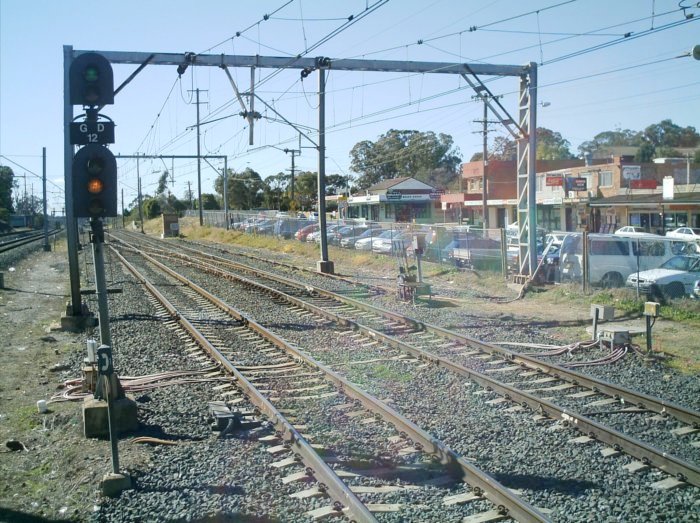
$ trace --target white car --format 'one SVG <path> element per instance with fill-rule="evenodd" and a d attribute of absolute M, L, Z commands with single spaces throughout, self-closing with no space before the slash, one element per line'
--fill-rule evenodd
<path fill-rule="evenodd" d="M 379 238 L 372 242 L 372 251 L 376 253 L 385 254 L 390 254 L 396 249 L 400 249 L 402 245 L 404 250 L 411 244 L 410 237 L 402 234 L 394 233 L 394 235 L 389 238 Z"/>
<path fill-rule="evenodd" d="M 669 298 L 677 298 L 693 294 L 694 284 L 700 277 L 700 256 L 686 255 L 679 255 L 671 258 L 662 264 L 659 268 L 633 273 L 628 276 L 626 283 L 627 287 L 638 288 L 647 294 L 654 294 L 656 290 Z"/>
<path fill-rule="evenodd" d="M 357 250 L 372 251 L 374 242 L 384 239 L 390 238 L 393 236 L 399 235 L 397 231 L 386 230 L 380 234 L 360 239 L 355 242 L 355 249 Z"/>
<path fill-rule="evenodd" d="M 614 234 L 619 235 L 645 235 L 649 234 L 644 228 L 635 226 L 624 226 L 617 230 L 616 230 Z"/>
<path fill-rule="evenodd" d="M 682 239 L 689 240 L 700 240 L 700 228 L 680 227 L 674 230 L 666 232 L 666 236 L 669 237 Z"/>

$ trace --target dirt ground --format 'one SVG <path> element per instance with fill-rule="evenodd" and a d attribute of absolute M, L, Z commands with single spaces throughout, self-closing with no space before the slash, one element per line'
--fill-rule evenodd
<path fill-rule="evenodd" d="M 36 403 L 40 399 L 48 400 L 66 379 L 76 377 L 73 370 L 62 370 L 69 355 L 84 351 L 83 336 L 51 329 L 64 311 L 69 292 L 67 255 L 64 242 L 57 245 L 57 252 L 38 252 L 5 272 L 5 289 L 0 291 L 0 349 L 2 353 L 0 372 L 0 452 L 4 453 L 0 460 L 0 520 L 9 522 L 70 521 L 88 519 L 97 498 L 99 480 L 110 470 L 109 442 L 83 438 L 79 403 L 53 403 L 46 414 L 39 414 Z"/>

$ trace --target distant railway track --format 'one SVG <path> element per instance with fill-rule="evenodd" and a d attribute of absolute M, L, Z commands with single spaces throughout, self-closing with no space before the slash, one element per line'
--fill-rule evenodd
<path fill-rule="evenodd" d="M 400 350 L 474 381 L 487 391 L 500 394 L 500 401 L 508 401 L 515 404 L 513 408 L 529 409 L 541 416 L 559 420 L 583 432 L 582 440 L 597 440 L 609 445 L 602 452 L 605 457 L 623 451 L 639 460 L 630 465 L 630 471 L 654 466 L 676 477 L 678 481 L 700 485 L 700 471 L 696 465 L 578 413 L 583 409 L 608 407 L 632 415 L 644 416 L 649 411 L 655 412 L 657 417 L 671 416 L 680 422 L 673 429 L 674 437 L 692 434 L 698 430 L 700 414 L 688 408 L 589 377 L 580 373 L 527 356 L 389 311 L 377 308 L 357 300 L 244 265 L 207 253 L 184 247 L 187 254 L 168 252 L 162 242 L 152 243 L 158 256 L 174 257 L 203 271 L 261 289 L 282 299 L 304 311 L 352 328 L 370 339 Z M 494 379 L 494 375 L 505 376 L 516 383 L 508 383 Z M 231 272 L 231 270 L 248 274 L 245 278 Z M 279 288 L 272 288 L 271 281 Z"/>
<path fill-rule="evenodd" d="M 38 232 L 36 233 L 31 233 L 27 235 L 23 235 L 16 238 L 0 239 L 0 253 L 8 252 L 20 247 L 44 239 L 44 232 Z M 51 237 L 61 231 L 54 230 L 48 233 Z"/>
<path fill-rule="evenodd" d="M 175 271 L 144 252 L 121 249 L 120 260 L 157 300 L 171 324 L 176 324 L 224 370 L 235 377 L 227 394 L 238 402 L 243 394 L 276 426 L 277 434 L 268 441 L 282 443 L 273 449 L 286 457 L 277 462 L 279 467 L 289 467 L 295 470 L 284 479 L 291 481 L 315 479 L 316 486 L 298 493 L 299 497 L 328 495 L 334 503 L 309 512 L 309 516 L 316 518 L 344 513 L 355 521 L 375 521 L 371 511 L 397 510 L 398 506 L 372 503 L 373 494 L 391 492 L 393 487 L 384 485 L 370 486 L 352 482 L 358 475 L 349 470 L 343 470 L 343 463 L 336 463 L 333 470 L 318 454 L 304 433 L 313 433 L 313 411 L 333 410 L 342 415 L 347 423 L 355 427 L 374 425 L 380 419 L 395 428 L 396 432 L 388 441 L 399 448 L 397 461 L 388 467 L 398 467 L 403 460 L 425 467 L 427 473 L 435 473 L 435 465 L 424 466 L 417 456 L 428 455 L 438 462 L 443 474 L 449 474 L 456 482 L 465 481 L 458 493 L 441 498 L 439 508 L 446 511 L 445 506 L 464 506 L 465 515 L 476 521 L 492 521 L 506 517 L 521 521 L 548 521 L 547 517 L 502 485 L 383 402 L 378 400 L 316 360 Z M 394 489 L 398 492 L 404 491 L 407 500 L 420 499 L 420 488 L 416 485 Z M 296 425 L 285 416 L 296 402 Z M 313 435 L 313 441 L 322 441 L 322 431 Z M 374 481 L 366 471 L 361 481 Z M 145 276 L 148 271 L 160 274 L 157 278 Z M 471 509 L 466 507 L 467 502 L 476 502 Z M 483 507 L 487 499 L 492 506 Z M 318 408 L 311 407 L 315 403 L 322 403 Z M 352 440 L 353 432 L 344 437 Z M 307 407 L 302 413 L 300 404 Z"/>

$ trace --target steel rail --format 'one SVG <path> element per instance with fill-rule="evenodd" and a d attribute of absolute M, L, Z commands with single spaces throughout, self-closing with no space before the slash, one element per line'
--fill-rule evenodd
<path fill-rule="evenodd" d="M 169 313 L 195 340 L 207 353 L 225 369 L 233 375 L 242 391 L 261 412 L 265 413 L 282 436 L 301 458 L 306 466 L 310 468 L 319 481 L 324 484 L 330 497 L 347 508 L 347 514 L 359 522 L 376 522 L 376 519 L 369 510 L 326 463 L 296 429 L 292 425 L 246 377 L 185 318 L 179 314 L 173 305 L 130 263 L 112 246 L 109 246 L 119 259 L 135 277 L 145 285 L 148 290 L 166 309 Z M 173 271 L 151 258 L 152 262 L 180 281 L 182 277 Z M 190 285 L 187 285 L 194 290 L 198 290 Z"/>
<path fill-rule="evenodd" d="M 518 353 L 497 345 L 486 342 L 428 323 L 314 286 L 303 284 L 282 276 L 234 262 L 221 257 L 183 246 L 182 248 L 202 256 L 247 272 L 261 275 L 266 278 L 297 288 L 310 290 L 326 297 L 403 324 L 419 330 L 470 346 L 489 353 L 498 353 L 511 362 L 523 365 L 529 369 L 545 373 L 562 380 L 619 399 L 643 409 L 647 409 L 663 415 L 669 415 L 696 428 L 700 426 L 700 413 L 675 403 L 658 398 L 589 376 L 573 370 L 529 356 Z"/>
<path fill-rule="evenodd" d="M 225 278 L 237 280 L 247 285 L 258 287 L 269 293 L 283 297 L 288 301 L 335 322 L 355 328 L 373 338 L 381 340 L 390 346 L 409 353 L 425 361 L 431 362 L 470 379 L 510 400 L 555 419 L 559 419 L 590 437 L 608 444 L 614 448 L 623 450 L 646 464 L 651 465 L 695 486 L 700 486 L 700 469 L 695 465 L 622 433 L 566 408 L 562 408 L 553 403 L 512 387 L 490 377 L 414 346 L 396 338 L 333 313 L 323 308 L 259 283 L 224 271 L 207 263 L 194 261 L 190 258 L 184 257 L 185 263 L 194 266 L 198 265 L 211 273 L 215 273 Z M 306 286 L 307 293 L 318 289 Z M 513 361 L 513 359 L 504 359 L 504 363 Z M 287 282 L 285 277 L 275 277 Z"/>
<path fill-rule="evenodd" d="M 10 240 L 0 243 L 0 253 L 8 252 L 16 248 L 33 242 L 44 238 L 44 234 L 45 233 L 41 232 L 30 236 L 26 236 L 21 238 Z M 61 231 L 55 230 L 49 233 L 50 235 L 54 235 Z"/>
<path fill-rule="evenodd" d="M 479 469 L 415 424 L 381 401 L 372 396 L 325 365 L 238 311 L 196 284 L 153 258 L 136 249 L 140 255 L 167 273 L 208 300 L 220 309 L 256 332 L 279 348 L 291 353 L 297 358 L 323 372 L 325 377 L 339 388 L 348 396 L 361 402 L 364 407 L 379 415 L 413 440 L 418 448 L 436 457 L 454 476 L 472 486 L 477 494 L 481 495 L 496 505 L 501 512 L 521 522 L 544 522 L 549 520 L 535 508 L 514 494 L 489 474 Z M 209 265 L 209 268 L 225 277 L 227 273 Z M 188 264 L 199 265 L 203 262 L 193 262 L 189 260 Z M 278 293 L 274 289 L 266 288 L 272 293 Z"/>

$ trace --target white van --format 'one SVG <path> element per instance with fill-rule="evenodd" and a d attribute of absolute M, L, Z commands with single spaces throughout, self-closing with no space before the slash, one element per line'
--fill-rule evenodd
<path fill-rule="evenodd" d="M 656 235 L 642 235 L 628 236 L 612 234 L 589 234 L 589 277 L 591 285 L 600 285 L 604 287 L 620 287 L 624 285 L 628 276 L 634 272 L 656 268 L 675 254 L 673 242 Z M 560 268 L 562 281 L 571 280 L 580 280 L 582 273 L 582 233 L 572 233 L 565 237 L 560 252 Z"/>

